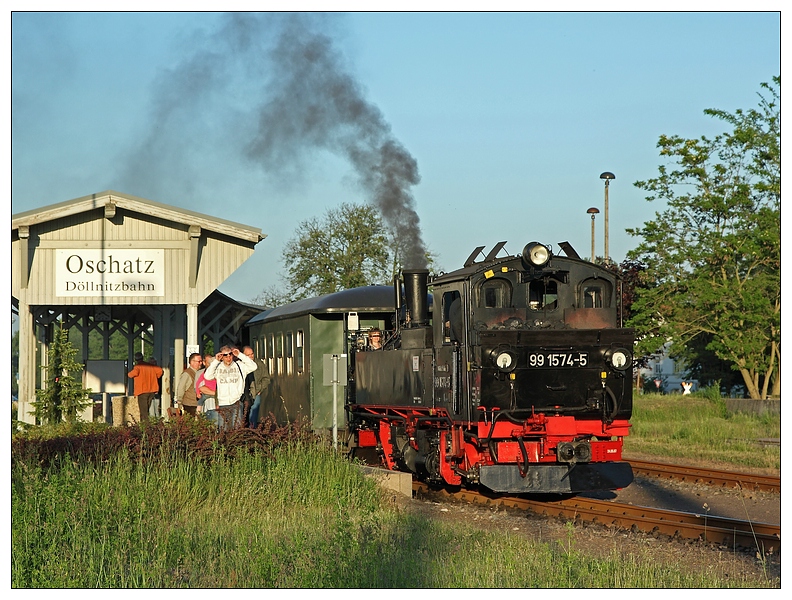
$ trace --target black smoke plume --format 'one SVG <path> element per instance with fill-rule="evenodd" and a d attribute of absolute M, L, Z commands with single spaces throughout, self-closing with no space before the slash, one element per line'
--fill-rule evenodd
<path fill-rule="evenodd" d="M 225 141 L 267 173 L 275 176 L 298 168 L 318 150 L 328 151 L 348 160 L 368 200 L 379 209 L 388 226 L 394 230 L 405 268 L 426 268 L 426 254 L 411 188 L 420 181 L 417 162 L 395 137 L 380 110 L 365 99 L 361 87 L 348 70 L 328 31 L 337 15 L 258 13 L 254 14 L 232 13 L 225 18 L 223 27 L 200 43 L 192 55 L 166 74 L 154 106 L 153 125 L 135 153 L 126 164 L 130 165 L 123 180 L 139 182 L 162 170 L 175 149 L 164 140 L 173 136 L 174 130 L 205 109 L 217 110 L 218 95 L 227 97 L 224 106 L 239 104 L 240 87 L 234 83 L 244 76 L 248 90 L 250 80 L 262 82 L 255 93 L 244 101 L 245 109 L 231 109 L 233 138 Z M 183 156 L 179 168 L 187 168 Z M 183 153 L 188 143 L 182 137 Z"/>

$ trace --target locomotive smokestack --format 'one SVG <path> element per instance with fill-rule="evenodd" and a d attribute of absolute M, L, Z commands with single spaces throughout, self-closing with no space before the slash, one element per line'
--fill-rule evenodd
<path fill-rule="evenodd" d="M 405 294 L 410 321 L 408 327 L 416 327 L 428 325 L 428 305 L 427 301 L 428 287 L 428 277 L 429 271 L 425 269 L 418 270 L 404 270 L 403 272 L 405 287 Z"/>

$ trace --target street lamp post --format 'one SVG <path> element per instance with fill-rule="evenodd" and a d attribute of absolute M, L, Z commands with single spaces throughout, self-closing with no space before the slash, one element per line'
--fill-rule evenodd
<path fill-rule="evenodd" d="M 591 214 L 591 262 L 594 263 L 595 261 L 595 217 L 600 211 L 596 207 L 592 207 L 587 210 L 587 214 Z"/>
<path fill-rule="evenodd" d="M 609 181 L 616 178 L 612 172 L 603 172 L 600 176 L 601 179 L 605 180 L 604 205 L 604 260 L 606 263 L 610 263 L 609 246 L 609 200 L 608 196 L 609 188 Z"/>

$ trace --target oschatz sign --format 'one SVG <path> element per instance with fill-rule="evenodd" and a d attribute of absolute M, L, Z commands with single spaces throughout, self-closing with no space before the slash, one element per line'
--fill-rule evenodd
<path fill-rule="evenodd" d="M 77 250 L 59 249 L 56 253 L 56 296 L 67 296 L 115 297 L 124 296 L 164 296 L 164 249 L 144 249 L 140 250 L 120 249 L 81 249 Z"/>

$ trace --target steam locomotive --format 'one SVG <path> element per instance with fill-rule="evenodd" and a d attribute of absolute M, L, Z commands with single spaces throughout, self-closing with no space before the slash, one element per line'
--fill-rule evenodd
<path fill-rule="evenodd" d="M 306 415 L 316 430 L 342 430 L 349 453 L 376 455 L 385 468 L 410 472 L 426 482 L 450 486 L 479 485 L 496 492 L 524 494 L 575 494 L 588 491 L 621 489 L 634 479 L 630 465 L 622 460 L 623 440 L 630 430 L 634 331 L 619 326 L 620 279 L 609 270 L 580 258 L 567 241 L 559 244 L 565 255 L 554 254 L 550 246 L 531 242 L 517 256 L 498 257 L 507 242 L 500 242 L 485 256 L 478 246 L 461 269 L 430 278 L 427 270 L 404 270 L 391 286 L 368 286 L 304 300 L 263 312 L 247 324 L 257 354 L 267 359 L 273 383 L 262 399 L 261 419 L 270 413 L 282 422 Z M 381 349 L 372 349 L 368 335 L 376 329 L 386 335 Z"/>

